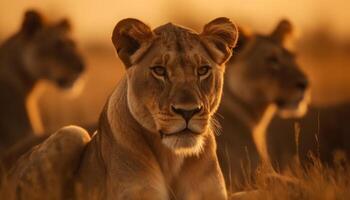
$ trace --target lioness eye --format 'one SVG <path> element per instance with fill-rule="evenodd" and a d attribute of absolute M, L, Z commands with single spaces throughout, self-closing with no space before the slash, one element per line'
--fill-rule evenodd
<path fill-rule="evenodd" d="M 167 72 L 165 67 L 161 66 L 154 66 L 152 67 L 151 68 L 151 69 L 154 74 L 158 76 L 166 76 Z"/>
<path fill-rule="evenodd" d="M 207 73 L 208 75 L 208 73 L 211 69 L 211 67 L 207 65 L 201 67 L 199 67 L 197 71 L 197 75 L 200 76 L 205 76 Z"/>

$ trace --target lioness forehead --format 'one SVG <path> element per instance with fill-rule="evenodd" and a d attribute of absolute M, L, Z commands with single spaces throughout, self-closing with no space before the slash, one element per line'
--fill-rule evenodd
<path fill-rule="evenodd" d="M 190 29 L 169 23 L 155 29 L 154 32 L 156 36 L 156 46 L 160 45 L 162 50 L 158 56 L 153 59 L 154 64 L 165 64 L 171 63 L 176 66 L 176 65 L 187 66 L 197 66 L 201 64 L 209 62 L 207 58 L 208 56 L 205 51 L 200 41 L 199 35 L 194 31 Z"/>
<path fill-rule="evenodd" d="M 193 49 L 196 45 L 200 45 L 199 35 L 194 31 L 171 23 L 169 23 L 155 29 L 154 32 L 156 35 L 158 39 L 169 51 L 174 50 L 172 51 L 184 52 L 193 50 Z"/>

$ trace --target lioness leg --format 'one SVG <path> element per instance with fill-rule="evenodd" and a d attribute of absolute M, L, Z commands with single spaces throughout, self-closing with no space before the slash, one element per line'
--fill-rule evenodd
<path fill-rule="evenodd" d="M 59 130 L 41 144 L 33 148 L 19 159 L 10 172 L 9 179 L 13 185 L 13 188 L 16 193 L 17 198 L 32 199 L 63 199 L 72 194 L 74 187 L 73 176 L 79 165 L 81 156 L 87 143 L 90 141 L 90 135 L 83 129 L 76 126 L 68 126 Z"/>

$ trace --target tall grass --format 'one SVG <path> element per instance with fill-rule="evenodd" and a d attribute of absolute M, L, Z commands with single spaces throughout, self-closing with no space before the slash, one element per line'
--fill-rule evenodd
<path fill-rule="evenodd" d="M 282 174 L 271 172 L 271 168 L 265 166 L 261 166 L 255 175 L 254 180 L 248 177 L 244 187 L 243 192 L 233 193 L 229 188 L 229 195 L 230 199 L 244 199 L 253 200 L 257 199 L 262 200 L 266 199 L 271 200 L 334 200 L 345 200 L 350 199 L 350 164 L 342 154 L 336 154 L 334 164 L 331 168 L 321 163 L 319 156 L 310 154 L 310 163 L 302 165 L 297 157 L 295 160 L 295 164 Z M 67 199 L 61 193 L 64 189 L 60 187 L 61 176 L 49 170 L 42 174 L 46 175 L 45 186 L 39 183 L 34 185 L 32 191 L 26 191 L 29 196 L 20 195 L 24 199 Z M 15 199 L 15 192 L 18 192 L 6 178 L 1 167 L 0 169 L 0 199 L 10 200 Z M 75 199 L 85 199 L 84 190 L 78 185 L 75 190 Z M 299 138 L 300 128 L 297 124 L 295 127 L 295 140 L 299 145 Z M 44 187 L 45 194 L 36 193 L 36 191 L 43 191 Z M 34 183 L 33 179 L 28 181 Z M 43 187 L 38 190 L 36 187 Z M 47 166 L 44 162 L 41 164 Z M 31 177 L 39 177 L 37 176 L 28 176 Z M 48 165 L 47 169 L 51 169 Z M 68 185 L 64 184 L 63 187 Z M 298 149 L 298 144 L 296 148 Z"/>
<path fill-rule="evenodd" d="M 231 200 L 232 199 L 265 200 L 263 199 L 274 200 L 350 200 L 350 163 L 342 152 L 337 152 L 334 157 L 334 162 L 331 168 L 321 162 L 319 150 L 315 156 L 310 152 L 309 154 L 310 162 L 301 164 L 299 157 L 299 140 L 300 128 L 299 124 L 295 124 L 295 133 L 296 149 L 297 155 L 295 159 L 294 164 L 282 173 L 271 173 L 270 167 L 260 167 L 257 172 L 255 182 L 251 182 L 242 192 L 233 193 L 229 194 Z M 315 137 L 319 149 L 318 134 L 319 133 L 315 133 Z"/>
<path fill-rule="evenodd" d="M 296 200 L 331 200 L 336 199 L 343 200 L 350 199 L 350 181 L 349 164 L 345 164 L 342 162 L 334 165 L 334 167 L 330 168 L 322 164 L 318 158 L 313 157 L 312 162 L 306 166 L 296 165 L 293 168 L 283 175 L 275 175 L 270 173 L 266 173 L 263 168 L 257 175 L 257 181 L 253 184 L 244 192 L 232 194 L 230 199 L 257 199 Z M 256 188 L 253 190 L 250 188 Z"/>

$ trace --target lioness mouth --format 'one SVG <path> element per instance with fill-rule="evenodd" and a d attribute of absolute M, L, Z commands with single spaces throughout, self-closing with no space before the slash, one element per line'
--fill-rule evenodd
<path fill-rule="evenodd" d="M 189 129 L 190 128 L 186 128 L 182 130 L 174 133 L 165 133 L 161 131 L 160 132 L 161 139 L 165 137 L 169 137 L 176 136 L 176 137 L 181 136 L 193 136 L 201 134 L 196 132 L 195 132 Z"/>
<path fill-rule="evenodd" d="M 299 98 L 295 100 L 286 100 L 280 99 L 276 100 L 276 103 L 275 101 L 276 105 L 280 108 L 291 108 L 298 107 L 299 104 L 303 101 L 303 97 L 302 97 L 300 98 Z"/>
<path fill-rule="evenodd" d="M 74 84 L 74 80 L 66 79 L 68 78 L 64 79 L 66 78 L 62 78 L 60 79 L 59 79 L 56 81 L 58 86 L 64 88 L 69 88 L 73 86 Z"/>

